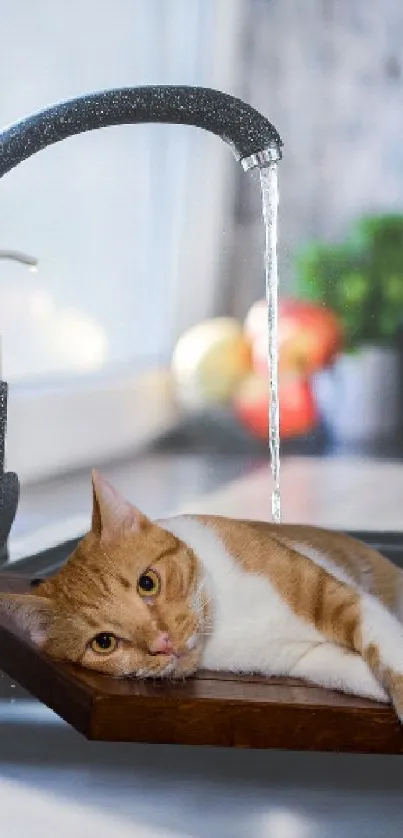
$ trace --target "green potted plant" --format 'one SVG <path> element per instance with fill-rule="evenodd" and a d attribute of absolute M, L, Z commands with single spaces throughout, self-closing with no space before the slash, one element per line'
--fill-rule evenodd
<path fill-rule="evenodd" d="M 338 438 L 353 440 L 386 437 L 397 429 L 399 422 L 399 393 L 400 357 L 397 346 L 397 336 L 403 322 L 403 215 L 391 214 L 360 219 L 353 227 L 346 242 L 330 245 L 320 243 L 307 247 L 297 260 L 297 274 L 298 292 L 303 298 L 323 303 L 338 315 L 344 329 L 344 350 L 331 368 L 320 373 L 315 380 L 315 389 L 320 407 L 327 423 Z"/>

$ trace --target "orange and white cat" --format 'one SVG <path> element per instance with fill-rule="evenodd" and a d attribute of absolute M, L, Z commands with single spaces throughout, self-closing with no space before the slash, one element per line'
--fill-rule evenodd
<path fill-rule="evenodd" d="M 125 499 L 103 478 L 94 471 L 92 527 L 59 573 L 27 594 L 1 594 L 0 613 L 29 635 L 49 656 L 118 677 L 184 677 L 200 668 L 300 677 L 320 685 L 394 704 L 399 718 L 403 720 L 403 572 L 376 551 L 343 534 L 300 525 L 276 525 L 210 516 L 186 515 L 152 522 Z"/>

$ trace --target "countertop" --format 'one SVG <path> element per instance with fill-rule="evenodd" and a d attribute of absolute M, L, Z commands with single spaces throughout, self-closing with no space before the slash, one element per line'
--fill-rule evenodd
<path fill-rule="evenodd" d="M 357 838 L 396 838 L 403 818 L 403 763 L 399 757 L 373 757 L 314 753 L 233 751 L 172 746 L 121 745 L 89 743 L 3 675 L 0 681 L 0 827 L 11 838 L 44 838 L 48 835 L 111 838 L 136 835 L 140 838 L 300 838 Z M 203 455 L 164 455 L 151 453 L 140 461 L 110 466 L 105 472 L 127 496 L 154 516 L 184 510 L 269 518 L 270 472 L 260 457 Z M 403 529 L 403 465 L 397 462 L 354 459 L 289 458 L 284 461 L 282 475 L 284 519 L 306 521 L 338 527 Z M 90 497 L 88 473 L 25 489 L 12 541 L 13 556 L 36 543 L 66 537 L 67 530 L 86 528 L 89 519 Z"/>

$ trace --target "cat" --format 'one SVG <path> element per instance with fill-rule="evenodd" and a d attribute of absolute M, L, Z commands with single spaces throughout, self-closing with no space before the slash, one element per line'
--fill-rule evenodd
<path fill-rule="evenodd" d="M 193 675 L 199 668 L 289 676 L 382 702 L 392 701 L 400 721 L 403 717 L 403 572 L 373 549 L 344 534 L 301 525 L 279 525 L 204 515 L 186 515 L 153 521 L 124 499 L 98 472 L 92 472 L 93 504 L 91 529 L 56 575 L 42 582 L 26 594 L 1 594 L 0 613 L 51 657 L 116 677 L 179 678 Z"/>

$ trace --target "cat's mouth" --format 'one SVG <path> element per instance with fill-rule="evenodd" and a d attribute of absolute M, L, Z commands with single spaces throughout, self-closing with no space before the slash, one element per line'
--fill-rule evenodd
<path fill-rule="evenodd" d="M 182 648 L 164 656 L 165 660 L 161 662 L 161 666 L 149 670 L 145 667 L 132 674 L 132 677 L 136 677 L 141 679 L 158 678 L 182 678 L 193 674 L 197 670 L 200 658 L 201 645 L 201 638 L 195 634 L 189 638 Z"/>
<path fill-rule="evenodd" d="M 196 638 L 190 645 L 186 643 L 186 648 L 172 654 L 160 673 L 160 677 L 178 677 L 193 674 L 196 670 L 198 665 L 199 659 L 200 644 Z"/>
<path fill-rule="evenodd" d="M 177 655 L 172 655 L 170 659 L 160 673 L 158 677 L 163 678 L 176 678 L 189 676 L 195 672 L 198 666 L 198 657 L 193 650 Z"/>

